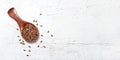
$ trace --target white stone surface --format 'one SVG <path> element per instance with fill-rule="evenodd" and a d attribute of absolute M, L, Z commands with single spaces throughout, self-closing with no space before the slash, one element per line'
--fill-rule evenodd
<path fill-rule="evenodd" d="M 120 60 L 120 0 L 0 0 L 0 48 L 0 60 Z M 16 27 L 18 27 L 17 23 L 12 19 L 8 16 L 7 12 L 11 7 L 15 7 L 17 9 L 18 13 L 24 20 L 32 22 L 33 19 L 37 19 L 39 24 L 43 24 L 45 26 L 43 30 L 41 29 L 42 33 L 44 30 L 48 29 L 55 35 L 52 39 L 48 37 L 45 37 L 44 39 L 47 48 L 43 49 L 39 49 L 33 48 L 33 52 L 32 52 L 30 57 L 26 57 L 24 52 L 22 51 L 23 47 L 19 45 L 17 36 L 18 32 L 16 31 Z M 39 15 L 40 13 L 44 14 L 40 17 Z"/>

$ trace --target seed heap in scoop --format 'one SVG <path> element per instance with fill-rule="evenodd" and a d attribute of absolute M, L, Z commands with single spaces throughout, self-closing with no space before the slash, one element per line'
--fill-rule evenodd
<path fill-rule="evenodd" d="M 21 32 L 23 38 L 28 42 L 34 42 L 38 39 L 39 35 L 39 31 L 38 31 L 37 27 L 33 26 L 35 25 L 30 24 L 26 24 Z"/>

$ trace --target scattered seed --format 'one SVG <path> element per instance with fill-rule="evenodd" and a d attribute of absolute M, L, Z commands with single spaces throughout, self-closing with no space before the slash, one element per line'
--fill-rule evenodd
<path fill-rule="evenodd" d="M 38 26 L 38 22 L 36 25 Z"/>
<path fill-rule="evenodd" d="M 21 41 L 21 39 L 18 40 Z"/>
<path fill-rule="evenodd" d="M 23 39 L 22 42 L 24 43 Z"/>
<path fill-rule="evenodd" d="M 20 44 L 25 45 L 25 43 L 24 42 L 20 42 Z"/>
<path fill-rule="evenodd" d="M 30 56 L 28 54 L 25 56 Z"/>
<path fill-rule="evenodd" d="M 16 37 L 21 37 L 19 35 Z"/>
<path fill-rule="evenodd" d="M 47 33 L 51 32 L 49 31 L 48 29 Z"/>
<path fill-rule="evenodd" d="M 23 51 L 26 51 L 24 48 Z"/>
<path fill-rule="evenodd" d="M 35 22 L 35 20 L 32 21 Z"/>
<path fill-rule="evenodd" d="M 41 44 L 43 41 L 40 41 Z"/>
<path fill-rule="evenodd" d="M 46 48 L 46 46 L 44 46 L 42 47 Z"/>
<path fill-rule="evenodd" d="M 31 46 L 29 46 L 27 47 L 31 48 Z"/>
<path fill-rule="evenodd" d="M 37 21 L 38 20 L 34 21 L 37 22 Z"/>
<path fill-rule="evenodd" d="M 40 25 L 40 27 L 43 27 L 43 25 Z"/>
<path fill-rule="evenodd" d="M 43 35 L 40 36 L 43 37 Z"/>
<path fill-rule="evenodd" d="M 18 27 L 17 30 L 19 30 Z"/>
<path fill-rule="evenodd" d="M 28 52 L 31 52 L 31 50 L 28 50 Z"/>
<path fill-rule="evenodd" d="M 39 48 L 41 46 L 38 45 L 37 47 Z"/>
<path fill-rule="evenodd" d="M 42 13 L 39 14 L 42 15 Z"/>
<path fill-rule="evenodd" d="M 51 37 L 53 37 L 53 35 L 51 33 Z"/>

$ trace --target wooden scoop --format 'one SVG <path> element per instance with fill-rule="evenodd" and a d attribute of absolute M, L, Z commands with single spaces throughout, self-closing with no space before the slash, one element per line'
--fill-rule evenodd
<path fill-rule="evenodd" d="M 8 11 L 8 15 L 12 18 L 18 23 L 20 30 L 22 36 L 26 41 L 32 43 L 30 42 L 34 42 L 38 39 L 39 35 L 39 31 L 37 27 L 33 24 L 29 22 L 27 22 L 21 19 L 18 15 L 15 9 L 16 8 L 10 8 Z"/>

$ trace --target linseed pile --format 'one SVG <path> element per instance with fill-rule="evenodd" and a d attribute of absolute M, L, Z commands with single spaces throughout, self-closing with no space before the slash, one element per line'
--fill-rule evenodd
<path fill-rule="evenodd" d="M 33 26 L 35 25 L 30 24 L 26 24 L 21 32 L 23 38 L 28 42 L 34 42 L 38 39 L 39 35 L 39 31 L 38 31 L 37 27 Z"/>

